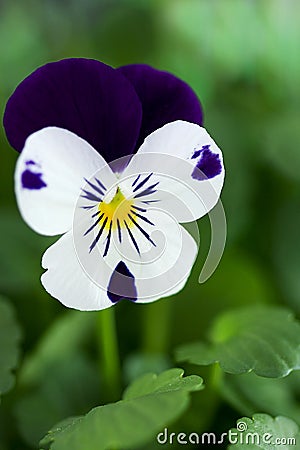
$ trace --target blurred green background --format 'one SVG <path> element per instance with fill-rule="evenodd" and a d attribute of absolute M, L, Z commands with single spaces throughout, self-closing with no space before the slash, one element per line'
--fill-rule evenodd
<path fill-rule="evenodd" d="M 8 98 L 18 83 L 33 70 L 49 61 L 70 57 L 86 57 L 98 59 L 113 66 L 141 62 L 171 72 L 188 82 L 199 96 L 205 112 L 205 126 L 223 150 L 227 175 L 222 198 L 228 221 L 228 242 L 220 266 L 208 282 L 199 286 L 197 279 L 209 245 L 209 222 L 205 218 L 200 224 L 202 244 L 198 261 L 186 288 L 173 299 L 173 326 L 168 337 L 168 347 L 203 336 L 208 325 L 219 312 L 235 305 L 259 303 L 284 304 L 300 314 L 300 26 L 300 3 L 296 0 L 32 0 L 13 2 L 0 0 L 0 101 L 2 114 Z M 18 154 L 8 146 L 2 127 L 0 133 L 0 293 L 13 300 L 23 331 L 23 360 L 16 391 L 2 399 L 2 433 L 13 449 L 32 447 L 44 431 L 45 423 L 52 425 L 63 417 L 84 412 L 101 401 L 97 386 L 93 338 L 87 339 L 94 315 L 88 314 L 71 314 L 43 291 L 39 283 L 41 254 L 53 240 L 38 236 L 23 223 L 16 207 L 13 190 L 14 165 Z M 129 380 L 139 369 L 137 360 L 130 355 L 140 350 L 145 307 L 123 303 L 117 306 L 118 322 L 122 355 Z M 47 333 L 52 349 L 43 358 L 35 348 Z M 80 376 L 91 381 L 84 389 L 71 377 L 70 368 Z M 65 327 L 64 334 L 55 333 L 55 326 Z M 70 385 L 70 392 L 66 389 L 62 400 L 60 392 Z M 87 340 L 84 351 L 79 350 Z M 4 425 L 10 421 L 9 431 Z M 36 362 L 40 369 L 32 367 Z"/>

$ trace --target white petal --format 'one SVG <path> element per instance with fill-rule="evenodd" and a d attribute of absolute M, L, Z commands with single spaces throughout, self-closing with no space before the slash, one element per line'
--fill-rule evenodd
<path fill-rule="evenodd" d="M 109 291 L 108 297 L 114 302 L 112 295 L 116 298 L 126 296 L 138 302 L 149 302 L 175 293 L 182 289 L 189 275 L 197 254 L 197 246 L 194 240 L 178 222 L 168 213 L 153 208 L 142 215 L 147 221 L 131 213 L 127 219 L 128 229 L 122 223 L 120 240 L 118 228 L 112 228 L 111 233 L 108 228 L 103 229 L 96 245 L 92 245 L 100 231 L 103 224 L 103 219 L 97 224 L 98 213 L 93 218 L 94 212 L 86 211 L 78 207 L 75 214 L 73 231 L 76 253 L 83 269 L 99 288 L 105 291 Z M 109 248 L 106 253 L 108 239 L 109 235 Z M 130 217 L 134 218 L 134 223 L 130 222 Z M 121 263 L 121 276 L 118 268 Z M 113 278 L 115 283 L 110 283 Z"/>
<path fill-rule="evenodd" d="M 188 222 L 200 218 L 211 210 L 218 201 L 224 181 L 224 165 L 221 151 L 204 128 L 192 123 L 181 121 L 177 121 L 168 124 L 149 135 L 138 151 L 133 157 L 122 175 L 123 181 L 128 190 L 132 189 L 132 197 L 140 192 L 134 191 L 132 186 L 136 177 L 141 174 L 139 182 L 152 172 L 151 185 L 155 185 L 155 192 L 138 198 L 144 201 L 159 200 L 160 206 L 174 215 L 179 222 Z M 141 191 L 150 186 L 150 178 L 149 182 L 142 187 Z M 202 173 L 199 168 L 203 169 Z"/>
<path fill-rule="evenodd" d="M 74 207 L 82 188 L 86 183 L 84 178 L 88 179 L 101 168 L 106 167 L 106 176 L 111 182 L 115 182 L 115 176 L 103 158 L 85 141 L 70 131 L 54 127 L 48 127 L 33 133 L 26 141 L 25 146 L 18 160 L 15 175 L 15 188 L 18 205 L 24 219 L 30 227 L 40 234 L 49 235 L 61 234 L 71 229 Z"/>
<path fill-rule="evenodd" d="M 114 304 L 108 298 L 106 289 L 102 288 L 93 281 L 92 277 L 89 277 L 83 268 L 76 253 L 72 233 L 68 232 L 63 236 L 45 252 L 42 261 L 42 267 L 48 270 L 41 276 L 41 282 L 48 293 L 67 307 L 82 310 L 99 310 L 107 308 Z M 94 276 L 96 271 L 102 275 L 102 281 L 107 287 L 111 274 L 106 271 L 103 259 L 99 258 L 97 265 L 94 268 Z M 106 272 L 103 274 L 103 267 Z"/>
<path fill-rule="evenodd" d="M 151 302 L 158 299 L 175 294 L 183 288 L 189 276 L 197 255 L 198 248 L 196 242 L 188 232 L 169 214 L 162 211 L 152 211 L 148 212 L 147 216 L 155 225 L 153 232 L 149 227 L 147 230 L 156 246 L 151 245 L 135 259 L 132 258 L 127 261 L 127 265 L 131 273 L 135 275 L 135 280 L 138 296 L 137 302 L 144 303 Z M 136 238 L 138 245 L 142 248 L 141 242 L 143 238 L 134 227 L 132 231 Z"/>

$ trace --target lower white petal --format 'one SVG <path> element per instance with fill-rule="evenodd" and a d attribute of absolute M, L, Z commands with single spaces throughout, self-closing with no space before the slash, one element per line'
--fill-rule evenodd
<path fill-rule="evenodd" d="M 174 294 L 180 291 L 186 283 L 191 271 L 197 255 L 198 248 L 196 243 L 192 236 L 168 214 L 160 212 L 154 214 L 149 212 L 149 216 L 157 225 L 150 237 L 156 245 L 140 256 L 140 261 L 128 261 L 128 267 L 135 277 L 135 282 L 138 295 L 137 302 L 142 303 L 148 303 Z"/>
<path fill-rule="evenodd" d="M 63 236 L 45 252 L 42 261 L 43 268 L 48 270 L 41 276 L 41 282 L 48 293 L 67 307 L 85 311 L 92 310 L 99 310 L 107 308 L 114 304 L 108 298 L 106 289 L 98 286 L 83 268 L 76 254 L 72 233 L 68 232 Z M 103 260 L 99 258 L 98 265 L 99 273 L 101 273 L 103 283 L 107 286 L 112 272 L 103 274 L 102 267 Z"/>
<path fill-rule="evenodd" d="M 123 298 L 139 302 L 149 302 L 175 293 L 182 289 L 189 275 L 197 254 L 197 246 L 195 241 L 185 229 L 168 213 L 157 208 L 148 210 L 145 216 L 135 216 L 133 211 L 123 222 L 120 218 L 120 229 L 114 225 L 118 218 L 114 218 L 111 222 L 106 221 L 105 216 L 100 219 L 99 212 L 89 212 L 81 208 L 79 203 L 75 213 L 73 233 L 76 253 L 82 268 L 90 279 L 103 291 L 107 291 L 108 297 L 113 304 Z"/>
<path fill-rule="evenodd" d="M 136 302 L 149 302 L 175 293 L 182 289 L 190 273 L 197 254 L 197 244 L 188 232 L 166 211 L 150 209 L 145 216 L 148 222 L 142 221 L 139 217 L 135 217 L 135 222 L 140 228 L 134 225 L 129 228 L 122 226 L 121 231 L 121 243 L 119 239 L 119 234 L 117 229 L 111 232 L 109 252 L 104 257 L 107 244 L 108 230 L 104 232 L 96 247 L 89 253 L 90 244 L 95 237 L 88 234 L 82 238 L 88 226 L 84 221 L 78 222 L 74 232 L 76 249 L 83 267 L 92 279 L 101 287 L 108 288 L 107 279 L 101 278 L 101 274 L 94 268 L 99 266 L 99 260 L 103 259 L 102 272 L 106 266 L 107 273 L 121 271 L 121 275 L 117 277 L 114 283 L 116 298 L 120 298 L 124 295 L 130 297 L 127 291 L 132 289 L 129 281 L 133 281 L 136 291 Z M 129 287 L 125 286 L 128 281 Z"/>

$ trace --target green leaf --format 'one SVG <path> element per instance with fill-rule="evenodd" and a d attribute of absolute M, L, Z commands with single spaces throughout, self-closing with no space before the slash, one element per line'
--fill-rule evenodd
<path fill-rule="evenodd" d="M 245 307 L 230 311 L 220 316 L 215 322 L 210 333 L 210 343 L 199 342 L 185 345 L 178 348 L 176 355 L 178 361 L 186 361 L 200 365 L 207 365 L 218 362 L 223 370 L 228 373 L 239 374 L 254 371 L 257 375 L 274 378 L 286 376 L 293 370 L 300 368 L 300 325 L 293 318 L 290 312 L 282 308 L 257 306 L 259 307 Z"/>
<path fill-rule="evenodd" d="M 189 392 L 202 389 L 202 379 L 196 375 L 183 378 L 183 369 L 171 369 L 159 375 L 147 374 L 138 379 L 127 388 L 121 401 L 92 409 L 88 414 L 62 427 L 60 433 L 56 427 L 40 442 L 43 448 L 52 441 L 51 450 L 81 450 L 86 447 L 90 450 L 127 449 L 139 448 L 143 444 L 155 438 L 155 434 L 161 431 L 163 427 L 177 419 L 189 405 Z"/>
<path fill-rule="evenodd" d="M 300 279 L 299 275 L 300 257 L 300 242 L 299 238 L 300 218 L 300 209 L 296 207 L 299 197 L 299 189 L 292 195 L 289 194 L 289 200 L 279 207 L 274 221 L 275 225 L 273 233 L 273 240 L 271 245 L 276 272 L 277 282 L 285 300 L 299 315 L 300 311 Z M 299 148 L 297 143 L 295 146 Z M 290 163 L 294 165 L 296 163 Z"/>
<path fill-rule="evenodd" d="M 220 388 L 222 395 L 230 405 L 231 405 L 243 415 L 251 416 L 257 411 L 262 411 L 273 416 L 284 415 L 296 421 L 300 425 L 300 406 L 296 399 L 300 393 L 300 371 L 295 371 L 283 378 L 273 379 L 256 376 L 253 372 L 237 376 L 228 374 L 224 375 Z"/>
<path fill-rule="evenodd" d="M 57 319 L 49 329 L 45 333 L 33 353 L 26 358 L 20 373 L 20 384 L 32 384 L 43 379 L 44 375 L 48 372 L 50 367 L 65 359 L 66 354 L 78 352 L 78 349 L 82 347 L 87 338 L 93 330 L 96 315 L 91 312 L 68 311 Z"/>
<path fill-rule="evenodd" d="M 97 369 L 97 365 L 91 362 L 82 352 L 79 351 L 75 354 L 66 354 L 64 359 L 57 364 L 50 366 L 48 373 L 44 373 L 43 377 L 38 384 L 30 389 L 17 400 L 16 405 L 14 409 L 17 420 L 19 430 L 24 440 L 31 446 L 37 447 L 39 441 L 54 424 L 71 415 L 81 414 L 88 409 L 93 407 L 100 395 L 100 384 Z"/>
<path fill-rule="evenodd" d="M 160 375 L 150 374 L 146 374 L 139 378 L 126 389 L 122 399 L 129 400 L 150 394 L 170 392 L 181 391 L 185 391 L 189 392 L 199 390 L 201 379 L 197 376 L 194 375 L 183 378 L 183 370 L 181 369 L 173 368 L 161 373 Z"/>
<path fill-rule="evenodd" d="M 19 356 L 19 343 L 21 335 L 20 330 L 15 318 L 13 307 L 7 300 L 0 296 L 0 370 L 0 395 L 7 392 L 12 388 L 14 381 L 14 376 L 13 372 L 16 368 Z"/>
<path fill-rule="evenodd" d="M 94 322 L 96 317 L 94 313 L 74 311 L 67 311 L 53 323 L 40 340 L 36 348 L 26 359 L 19 374 L 19 384 L 22 389 L 22 393 L 16 401 L 15 412 L 18 424 L 18 428 L 24 440 L 30 445 L 36 447 L 40 439 L 53 425 L 69 415 L 80 414 L 95 405 L 100 395 L 100 384 L 97 364 L 89 359 L 84 353 L 82 348 L 93 329 Z"/>
<path fill-rule="evenodd" d="M 248 254 L 244 254 L 238 251 L 233 251 L 227 250 L 223 256 L 219 266 L 211 278 L 205 283 L 200 286 L 198 283 L 198 279 L 202 266 L 199 262 L 200 256 L 195 265 L 189 281 L 183 290 L 174 297 L 172 309 L 173 309 L 172 346 L 174 348 L 181 343 L 204 338 L 211 323 L 218 315 L 224 311 L 237 307 L 252 305 L 268 304 L 276 301 L 276 294 L 272 285 L 273 281 L 267 272 L 257 265 L 257 262 L 252 259 Z M 203 248 L 205 238 L 201 237 L 209 235 L 209 229 L 206 235 L 206 230 L 203 226 L 203 221 L 200 222 L 201 246 L 202 255 L 206 253 Z M 189 298 L 189 308 L 186 307 L 186 298 Z M 235 282 L 231 283 L 234 278 Z M 243 288 L 247 286 L 246 290 Z"/>
<path fill-rule="evenodd" d="M 55 439 L 58 435 L 70 426 L 74 425 L 76 422 L 81 420 L 81 417 L 70 417 L 68 418 L 63 420 L 56 425 L 53 429 L 49 431 L 47 435 L 41 440 L 40 445 L 40 449 L 43 450 L 48 450 Z"/>
<path fill-rule="evenodd" d="M 271 450 L 279 448 L 283 450 L 294 449 L 299 449 L 299 442 L 300 437 L 298 425 L 291 419 L 281 416 L 273 418 L 265 414 L 255 414 L 252 419 L 246 417 L 242 418 L 237 421 L 237 428 L 231 429 L 228 434 L 229 440 L 232 444 L 227 448 L 238 450 L 257 450 L 261 449 L 266 450 Z"/>

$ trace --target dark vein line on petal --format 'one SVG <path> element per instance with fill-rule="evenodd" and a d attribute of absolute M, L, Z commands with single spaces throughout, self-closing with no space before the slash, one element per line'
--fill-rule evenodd
<path fill-rule="evenodd" d="M 106 191 L 107 189 L 104 185 L 99 179 L 95 177 L 95 179 L 96 181 L 103 190 Z"/>
<path fill-rule="evenodd" d="M 85 236 L 97 226 L 101 220 L 104 214 L 103 212 L 101 215 L 96 221 L 84 234 L 84 236 Z"/>
<path fill-rule="evenodd" d="M 154 223 L 152 222 L 148 219 L 142 215 L 136 212 L 131 210 L 131 212 L 132 212 L 138 217 L 147 223 L 154 226 Z"/>
<path fill-rule="evenodd" d="M 109 249 L 111 237 L 112 225 L 112 220 L 111 220 L 108 234 L 107 238 L 106 245 L 103 256 L 104 258 L 107 254 Z"/>
<path fill-rule="evenodd" d="M 138 184 L 133 190 L 133 192 L 135 192 L 143 186 L 144 186 L 144 185 L 150 178 L 153 174 L 154 173 L 150 173 L 147 177 Z"/>
<path fill-rule="evenodd" d="M 128 214 L 128 216 L 134 225 L 137 226 L 137 227 L 146 238 L 156 247 L 156 246 L 155 242 L 151 239 L 149 234 L 138 224 L 130 214 Z"/>
<path fill-rule="evenodd" d="M 87 209 L 88 210 L 93 208 L 97 205 L 92 205 L 90 206 L 81 206 L 82 209 Z"/>
<path fill-rule="evenodd" d="M 107 216 L 102 224 L 101 228 L 97 235 L 95 239 L 92 243 L 90 247 L 90 252 L 91 252 L 99 240 L 102 234 L 108 219 L 108 218 Z"/>
<path fill-rule="evenodd" d="M 146 212 L 147 210 L 148 209 L 138 207 L 134 205 L 132 205 L 131 208 L 133 208 L 137 210 L 142 212 Z"/>
<path fill-rule="evenodd" d="M 147 204 L 155 203 L 161 201 L 159 200 L 149 200 L 147 201 L 142 201 L 142 203 Z"/>
<path fill-rule="evenodd" d="M 132 184 L 132 187 L 136 184 L 139 179 L 141 175 L 139 174 Z"/>
<path fill-rule="evenodd" d="M 147 188 L 143 191 L 135 195 L 134 198 L 138 198 L 144 196 L 149 195 L 156 192 L 157 190 L 153 189 L 160 183 L 158 182 L 154 184 Z"/>
<path fill-rule="evenodd" d="M 140 251 L 137 243 L 127 223 L 125 219 L 124 221 L 125 225 L 129 235 L 138 253 L 139 255 L 140 253 Z"/>
<path fill-rule="evenodd" d="M 101 202 L 102 199 L 96 196 L 90 192 L 86 190 L 82 189 L 82 191 L 87 195 L 81 195 L 82 198 L 85 198 L 89 200 L 94 201 Z"/>
<path fill-rule="evenodd" d="M 120 244 L 122 241 L 121 227 L 120 224 L 119 219 L 117 219 L 118 236 Z"/>
<path fill-rule="evenodd" d="M 97 192 L 101 195 L 103 196 L 104 195 L 104 191 L 99 187 L 92 183 L 88 180 L 85 177 L 84 179 L 89 186 L 91 187 Z"/>

